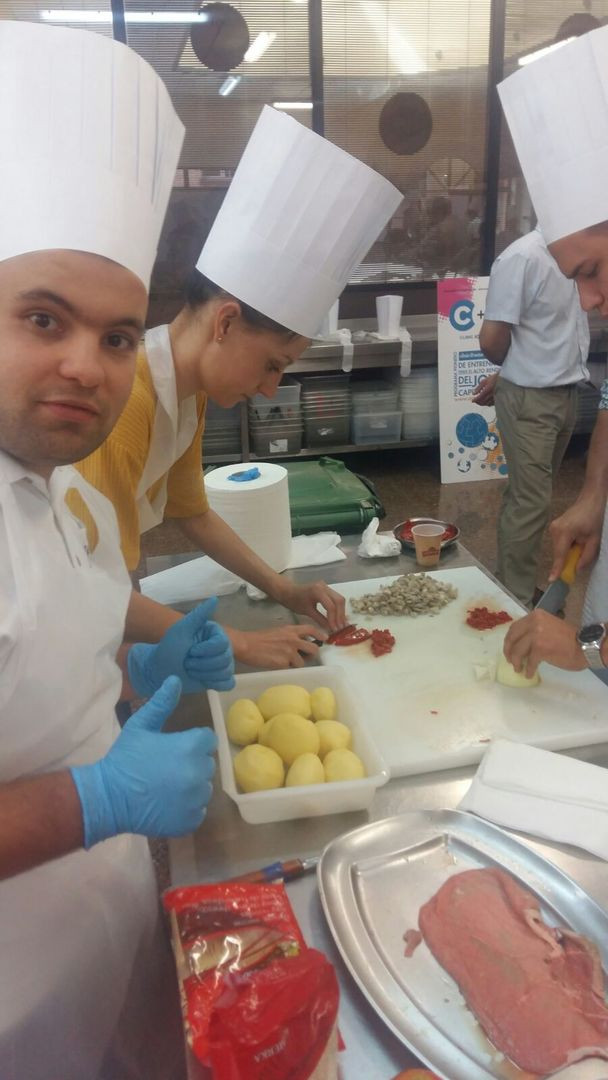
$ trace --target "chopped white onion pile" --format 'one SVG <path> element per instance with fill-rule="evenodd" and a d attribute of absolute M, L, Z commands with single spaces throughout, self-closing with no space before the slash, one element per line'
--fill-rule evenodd
<path fill-rule="evenodd" d="M 389 615 L 436 615 L 446 605 L 457 597 L 458 592 L 455 587 L 447 583 L 442 583 L 424 573 L 403 575 L 390 585 L 381 587 L 377 592 L 366 594 L 350 602 L 354 613 Z"/>

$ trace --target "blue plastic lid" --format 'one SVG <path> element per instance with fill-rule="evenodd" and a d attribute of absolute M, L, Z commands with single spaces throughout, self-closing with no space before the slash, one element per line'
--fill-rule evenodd
<path fill-rule="evenodd" d="M 228 479 L 236 482 L 241 483 L 256 479 L 262 476 L 258 467 L 252 467 L 252 468 L 234 473 L 229 476 Z"/>

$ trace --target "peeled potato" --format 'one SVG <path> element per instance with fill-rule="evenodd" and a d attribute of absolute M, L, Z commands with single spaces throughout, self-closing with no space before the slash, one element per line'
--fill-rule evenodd
<path fill-rule="evenodd" d="M 323 765 L 319 757 L 312 753 L 304 753 L 295 759 L 288 771 L 285 782 L 285 786 L 300 786 L 324 783 L 325 777 Z"/>
<path fill-rule="evenodd" d="M 311 701 L 312 717 L 315 722 L 328 721 L 334 721 L 337 713 L 337 704 L 335 696 L 332 690 L 327 687 L 318 687 L 311 693 Z"/>
<path fill-rule="evenodd" d="M 243 749 L 235 756 L 233 764 L 237 783 L 243 792 L 248 793 L 282 787 L 284 782 L 284 768 L 280 757 L 273 749 L 256 744 L 251 744 Z"/>
<path fill-rule="evenodd" d="M 264 724 L 264 719 L 254 700 L 243 698 L 234 702 L 228 712 L 226 720 L 226 728 L 229 739 L 234 743 L 241 746 L 245 746 L 257 740 Z"/>
<path fill-rule="evenodd" d="M 307 719 L 311 717 L 311 695 L 305 688 L 295 685 L 285 684 L 271 687 L 264 691 L 257 700 L 257 704 L 265 720 L 268 720 L 281 713 L 297 714 Z"/>
<path fill-rule="evenodd" d="M 264 722 L 259 734 L 258 739 L 259 743 L 264 746 L 268 746 L 270 745 L 268 740 L 269 738 L 270 729 L 272 724 L 272 720 Z"/>
<path fill-rule="evenodd" d="M 498 658 L 496 673 L 496 681 L 503 685 L 513 688 L 530 688 L 538 685 L 541 680 L 537 670 L 533 677 L 529 678 L 525 674 L 517 672 L 508 660 L 502 651 Z"/>
<path fill-rule="evenodd" d="M 325 757 L 323 761 L 326 782 L 330 782 L 361 779 L 365 777 L 365 769 L 361 760 L 353 751 L 344 748 L 331 750 Z"/>
<path fill-rule="evenodd" d="M 351 733 L 348 727 L 344 724 L 335 720 L 320 720 L 316 725 L 320 740 L 319 757 L 324 758 L 326 754 L 332 750 L 338 749 L 349 748 L 351 743 Z"/>
<path fill-rule="evenodd" d="M 267 745 L 277 752 L 285 764 L 289 766 L 301 755 L 307 753 L 317 754 L 320 746 L 320 738 L 314 723 L 297 714 L 284 713 L 273 717 L 267 738 Z"/>

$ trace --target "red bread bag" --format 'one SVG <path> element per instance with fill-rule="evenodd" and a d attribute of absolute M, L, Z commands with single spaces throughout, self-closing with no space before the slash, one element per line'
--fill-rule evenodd
<path fill-rule="evenodd" d="M 200 1063 L 211 1068 L 214 1080 L 330 1080 L 337 1076 L 337 1020 L 339 993 L 335 971 L 322 954 L 306 946 L 283 886 L 234 883 L 183 887 L 167 891 L 162 899 L 170 918 L 188 1043 Z"/>

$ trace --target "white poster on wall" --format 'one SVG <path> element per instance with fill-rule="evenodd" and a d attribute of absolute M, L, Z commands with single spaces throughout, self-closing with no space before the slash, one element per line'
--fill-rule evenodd
<path fill-rule="evenodd" d="M 485 277 L 473 278 L 450 278 L 437 283 L 438 313 L 438 364 L 441 476 L 442 483 L 506 478 L 507 469 L 493 406 L 478 406 L 471 401 L 480 381 L 497 370 L 483 355 L 479 348 L 479 333 L 482 323 L 489 279 Z"/>

